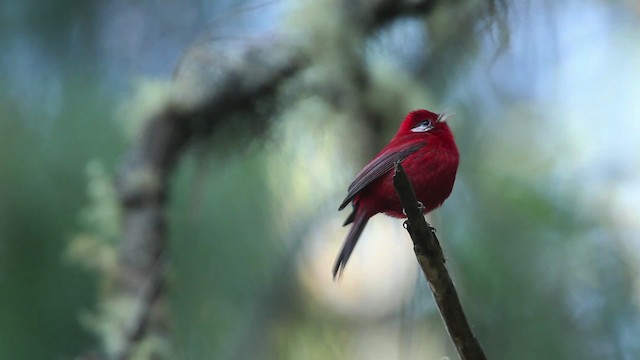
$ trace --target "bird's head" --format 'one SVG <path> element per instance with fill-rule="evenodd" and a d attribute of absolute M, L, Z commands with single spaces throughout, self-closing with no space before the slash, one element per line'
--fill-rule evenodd
<path fill-rule="evenodd" d="M 415 110 L 407 114 L 396 136 L 404 136 L 414 134 L 434 135 L 443 134 L 449 134 L 451 133 L 446 121 L 450 116 L 445 114 L 437 114 L 427 110 Z"/>

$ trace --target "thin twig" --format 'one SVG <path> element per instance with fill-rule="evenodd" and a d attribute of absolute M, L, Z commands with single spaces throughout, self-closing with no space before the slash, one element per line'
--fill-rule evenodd
<path fill-rule="evenodd" d="M 445 259 L 438 240 L 433 229 L 426 221 L 419 206 L 414 190 L 400 163 L 396 162 L 393 180 L 394 186 L 407 216 L 406 227 L 413 241 L 415 253 L 420 266 L 427 279 L 439 310 L 442 316 L 450 336 L 462 360 L 484 360 L 486 357 L 478 341 L 472 331 L 465 316 L 456 291 L 445 265 Z"/>

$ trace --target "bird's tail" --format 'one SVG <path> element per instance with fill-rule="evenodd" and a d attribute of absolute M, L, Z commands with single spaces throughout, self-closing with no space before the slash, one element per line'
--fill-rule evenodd
<path fill-rule="evenodd" d="M 365 211 L 358 211 L 358 209 L 354 209 L 354 212 L 349 217 L 345 225 L 349 223 L 349 219 L 354 222 L 348 234 L 333 268 L 333 275 L 334 281 L 339 274 L 341 275 L 348 260 L 360 236 L 370 217 L 366 213 Z"/>

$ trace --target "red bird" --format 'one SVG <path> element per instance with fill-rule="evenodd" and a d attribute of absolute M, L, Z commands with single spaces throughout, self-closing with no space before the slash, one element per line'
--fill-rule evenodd
<path fill-rule="evenodd" d="M 411 181 L 418 199 L 422 203 L 425 214 L 440 206 L 450 194 L 452 190 L 459 162 L 459 155 L 452 132 L 446 122 L 446 116 L 425 110 L 414 110 L 406 116 L 397 133 L 386 147 L 381 150 L 371 162 L 364 167 L 349 186 L 347 195 L 338 210 L 342 210 L 348 203 L 353 202 L 353 211 L 342 226 L 353 223 L 334 266 L 333 271 L 334 278 L 342 272 L 369 218 L 379 213 L 384 213 L 390 216 L 401 218 L 406 217 L 393 185 L 393 171 L 395 162 L 401 160 L 406 173 Z"/>

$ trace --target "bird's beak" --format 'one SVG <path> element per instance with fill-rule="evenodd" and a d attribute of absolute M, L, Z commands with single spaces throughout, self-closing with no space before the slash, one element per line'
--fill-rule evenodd
<path fill-rule="evenodd" d="M 448 114 L 443 112 L 443 113 L 440 114 L 437 120 L 439 122 L 446 122 L 447 120 L 452 118 L 455 117 L 455 114 L 453 113 Z"/>

